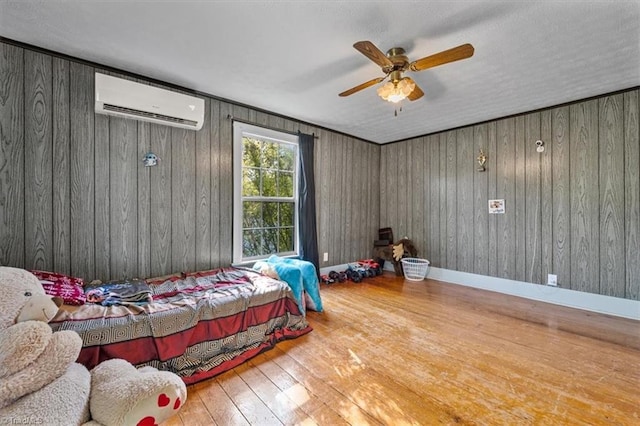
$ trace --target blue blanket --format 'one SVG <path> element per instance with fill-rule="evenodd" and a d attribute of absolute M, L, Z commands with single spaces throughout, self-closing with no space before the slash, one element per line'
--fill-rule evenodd
<path fill-rule="evenodd" d="M 273 255 L 264 261 L 259 261 L 254 264 L 254 269 L 259 270 L 264 263 L 271 265 L 279 275 L 280 279 L 288 284 L 297 300 L 301 312 L 305 313 L 307 308 L 314 311 L 323 312 L 322 301 L 320 295 L 318 277 L 313 263 L 293 258 L 284 258 Z"/>

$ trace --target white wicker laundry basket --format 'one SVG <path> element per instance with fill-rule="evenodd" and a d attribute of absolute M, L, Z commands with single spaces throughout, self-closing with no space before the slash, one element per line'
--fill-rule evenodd
<path fill-rule="evenodd" d="M 423 281 L 427 274 L 430 262 L 427 259 L 413 258 L 401 258 L 405 279 L 413 281 Z"/>

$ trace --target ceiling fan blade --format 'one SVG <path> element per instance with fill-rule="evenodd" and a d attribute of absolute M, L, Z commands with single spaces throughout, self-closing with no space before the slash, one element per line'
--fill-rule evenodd
<path fill-rule="evenodd" d="M 408 80 L 414 83 L 415 84 L 415 88 L 414 89 L 407 97 L 410 101 L 414 101 L 420 98 L 425 94 L 415 82 L 414 80 L 409 77 L 404 77 Z"/>
<path fill-rule="evenodd" d="M 459 46 L 419 59 L 411 63 L 409 66 L 412 71 L 419 71 L 452 62 L 471 57 L 474 53 L 474 47 L 470 44 L 464 44 Z"/>
<path fill-rule="evenodd" d="M 364 89 L 381 82 L 382 81 L 387 77 L 385 76 L 383 77 L 379 77 L 366 82 L 345 91 L 339 94 L 340 97 L 345 97 L 353 94 L 359 91 Z"/>
<path fill-rule="evenodd" d="M 377 48 L 374 44 L 369 41 L 359 41 L 352 46 L 382 68 L 389 67 L 393 67 L 393 64 L 385 54 Z"/>

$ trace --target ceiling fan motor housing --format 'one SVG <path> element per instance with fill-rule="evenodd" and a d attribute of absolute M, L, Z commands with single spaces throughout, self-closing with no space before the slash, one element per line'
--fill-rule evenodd
<path fill-rule="evenodd" d="M 408 58 L 404 49 L 399 47 L 395 47 L 388 50 L 386 54 L 387 58 L 392 62 L 392 66 L 383 67 L 383 72 L 388 74 L 398 72 L 396 75 L 400 78 L 399 73 L 406 70 L 409 66 L 409 62 Z M 394 79 L 394 75 L 392 75 L 392 81 L 398 81 Z"/>

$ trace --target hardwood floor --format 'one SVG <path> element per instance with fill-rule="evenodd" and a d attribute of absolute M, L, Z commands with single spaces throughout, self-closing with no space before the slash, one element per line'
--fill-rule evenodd
<path fill-rule="evenodd" d="M 321 291 L 326 312 L 307 314 L 314 331 L 298 339 L 279 343 L 275 348 L 234 369 L 215 378 L 189 387 L 188 400 L 179 415 L 164 425 L 270 425 L 291 424 L 314 425 L 418 425 L 451 424 L 518 425 L 599 424 L 640 425 L 640 322 L 561 307 L 437 281 L 411 282 L 386 274 L 359 284 L 347 283 L 323 286 Z"/>

